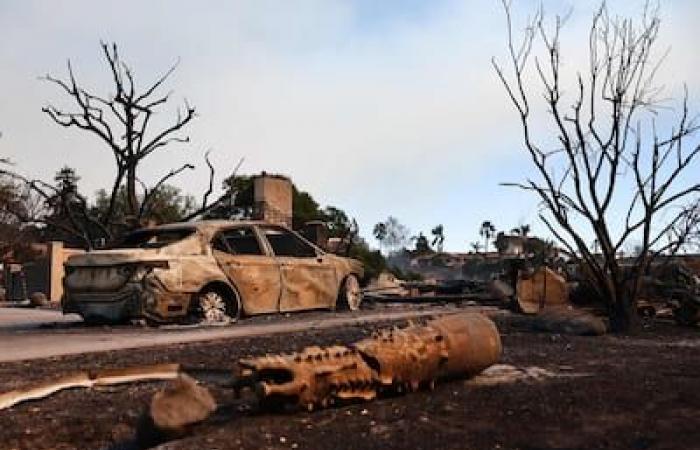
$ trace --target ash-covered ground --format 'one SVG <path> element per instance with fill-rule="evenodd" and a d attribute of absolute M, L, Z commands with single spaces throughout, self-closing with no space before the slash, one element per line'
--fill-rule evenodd
<path fill-rule="evenodd" d="M 499 323 L 504 346 L 503 365 L 490 377 L 437 384 L 437 389 L 316 411 L 275 413 L 256 410 L 256 405 L 236 400 L 230 392 L 212 386 L 222 411 L 207 423 L 194 427 L 189 435 L 160 445 L 169 449 L 627 449 L 691 449 L 700 447 L 700 336 L 697 329 L 684 329 L 668 323 L 658 322 L 637 336 L 578 337 L 513 330 L 510 325 Z M 22 404 L 0 412 L 0 449 L 86 449 L 117 448 L 130 440 L 147 403 L 162 383 L 147 383 L 101 389 L 65 391 L 44 400 Z M 353 342 L 380 326 L 375 324 L 276 336 L 119 351 L 4 364 L 0 365 L 0 387 L 2 391 L 79 370 L 162 362 L 178 362 L 196 366 L 228 367 L 241 356 L 298 350 L 307 345 L 322 345 Z"/>

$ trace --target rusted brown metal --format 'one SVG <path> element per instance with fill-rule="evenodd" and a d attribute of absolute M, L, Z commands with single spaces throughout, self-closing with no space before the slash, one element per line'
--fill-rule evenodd
<path fill-rule="evenodd" d="M 493 322 L 481 314 L 468 313 L 448 316 L 430 321 L 425 325 L 414 325 L 401 329 L 384 330 L 349 346 L 309 347 L 300 352 L 286 355 L 271 355 L 241 360 L 241 384 L 254 384 L 256 393 L 261 403 L 294 404 L 311 409 L 341 400 L 370 400 L 385 391 L 412 391 L 424 386 L 432 387 L 436 380 L 475 374 L 498 361 L 502 350 L 499 334 Z"/>
<path fill-rule="evenodd" d="M 170 224 L 136 232 L 154 234 L 153 243 L 140 241 L 141 247 L 93 251 L 71 257 L 67 262 L 62 305 L 65 313 L 79 313 L 88 321 L 118 321 L 143 317 L 155 322 L 177 321 L 199 310 L 198 299 L 213 290 L 228 303 L 225 313 L 229 316 L 226 321 L 235 320 L 240 312 L 247 315 L 324 308 L 334 309 L 348 276 L 362 277 L 363 269 L 359 261 L 326 253 L 287 228 L 254 221 L 203 221 L 183 224 Z M 293 245 L 288 245 L 283 254 L 276 254 L 269 237 L 273 234 L 287 238 Z M 231 247 L 236 238 L 248 239 L 238 249 Z M 157 242 L 158 236 L 176 236 L 170 241 Z"/>
<path fill-rule="evenodd" d="M 261 357 L 240 360 L 242 384 L 248 382 L 255 387 L 255 392 L 262 405 L 295 403 L 310 410 L 317 406 L 324 407 L 339 399 L 354 399 L 371 400 L 376 396 L 374 373 L 370 367 L 365 363 L 356 350 L 345 346 L 322 347 L 309 347 L 300 352 L 287 355 L 269 355 Z"/>
<path fill-rule="evenodd" d="M 474 375 L 499 361 L 502 351 L 502 346 L 498 330 L 494 322 L 483 314 L 469 313 L 471 314 L 455 314 L 436 319 L 427 324 L 437 330 L 445 337 L 448 354 L 448 358 L 442 368 L 439 377 L 444 378 Z"/>
<path fill-rule="evenodd" d="M 521 312 L 527 314 L 536 314 L 545 309 L 553 307 L 561 307 L 569 305 L 569 296 L 567 283 L 565 278 L 547 266 L 543 266 L 531 272 L 520 272 L 518 278 L 516 285 L 516 298 L 518 307 Z"/>

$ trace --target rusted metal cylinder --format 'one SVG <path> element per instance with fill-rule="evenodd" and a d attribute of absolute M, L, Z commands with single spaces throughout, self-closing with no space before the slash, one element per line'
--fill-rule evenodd
<path fill-rule="evenodd" d="M 262 402 L 299 405 L 311 409 L 317 406 L 324 406 L 336 400 L 369 400 L 385 392 L 411 391 L 430 386 L 440 379 L 473 375 L 498 362 L 501 352 L 501 344 L 499 334 L 493 322 L 481 314 L 470 313 L 452 315 L 430 321 L 425 325 L 411 325 L 405 328 L 384 329 L 349 346 L 321 347 L 308 347 L 300 352 L 286 355 L 270 355 L 239 360 L 243 377 L 256 384 L 256 394 Z"/>
<path fill-rule="evenodd" d="M 464 313 L 445 316 L 428 322 L 427 326 L 437 330 L 446 342 L 447 358 L 441 368 L 439 377 L 451 378 L 452 377 L 473 375 L 498 362 L 502 352 L 502 347 L 499 333 L 493 321 L 484 315 L 476 313 Z"/>

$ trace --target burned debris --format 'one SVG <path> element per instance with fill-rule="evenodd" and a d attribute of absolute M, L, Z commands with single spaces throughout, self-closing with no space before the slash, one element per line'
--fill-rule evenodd
<path fill-rule="evenodd" d="M 274 355 L 240 360 L 242 378 L 255 384 L 258 397 L 265 403 L 294 404 L 310 409 L 344 400 L 371 400 L 385 391 L 408 392 L 432 385 L 438 380 L 473 375 L 498 361 L 501 353 L 500 337 L 494 323 L 483 315 L 467 313 L 447 316 L 429 321 L 425 326 L 415 325 L 400 329 L 379 330 L 370 337 L 348 346 L 310 347 L 291 355 Z"/>
<path fill-rule="evenodd" d="M 402 264 L 400 272 L 409 273 L 420 280 L 401 279 L 389 272 L 384 272 L 364 289 L 364 301 L 385 302 L 394 304 L 409 303 L 450 303 L 500 307 L 523 315 L 539 315 L 550 310 L 553 314 L 544 314 L 541 320 L 578 320 L 586 314 L 596 321 L 589 334 L 598 334 L 603 320 L 592 316 L 606 316 L 607 310 L 588 281 L 585 266 L 572 257 L 557 253 L 556 247 L 549 247 L 548 255 L 524 253 L 513 245 L 523 239 L 510 239 L 499 232 L 502 248 L 517 250 L 490 254 L 432 253 L 410 257 L 402 256 L 397 259 Z M 695 326 L 700 320 L 700 274 L 697 255 L 658 256 L 654 264 L 650 265 L 639 285 L 638 313 L 647 320 L 656 317 L 673 317 L 678 324 Z M 619 264 L 630 271 L 634 258 L 620 257 Z M 535 327 L 539 329 L 562 329 L 559 325 Z M 535 238 L 527 238 L 531 241 L 544 242 Z M 508 247 L 502 244 L 510 241 Z M 570 318 L 565 319 L 568 310 Z"/>
<path fill-rule="evenodd" d="M 311 410 L 341 402 L 369 401 L 385 394 L 407 393 L 422 388 L 433 388 L 437 381 L 473 376 L 499 361 L 502 352 L 500 336 L 495 324 L 485 316 L 473 313 L 460 313 L 433 319 L 422 325 L 412 324 L 407 327 L 379 330 L 368 337 L 352 344 L 323 347 L 312 346 L 295 353 L 242 358 L 230 368 L 195 368 L 172 364 L 83 372 L 37 385 L 0 394 L 0 409 L 5 409 L 26 401 L 41 399 L 61 390 L 75 388 L 86 388 L 156 380 L 171 380 L 171 384 L 154 395 L 148 408 L 146 421 L 141 423 L 139 433 L 163 438 L 183 433 L 189 426 L 206 420 L 217 408 L 216 401 L 209 391 L 195 380 L 234 390 L 238 396 L 252 395 L 260 408 L 298 407 Z"/>
<path fill-rule="evenodd" d="M 286 227 L 265 222 L 243 221 L 212 221 L 167 225 L 141 230 L 131 234 L 115 249 L 93 251 L 70 258 L 66 265 L 65 291 L 62 304 L 64 312 L 80 314 L 87 322 L 116 322 L 144 318 L 155 323 L 195 320 L 207 323 L 230 323 L 245 315 L 345 306 L 349 309 L 357 309 L 361 301 L 357 279 L 362 277 L 363 269 L 358 261 L 326 253 Z"/>

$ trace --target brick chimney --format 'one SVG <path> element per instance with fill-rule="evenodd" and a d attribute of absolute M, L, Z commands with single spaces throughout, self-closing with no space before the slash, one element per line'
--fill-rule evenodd
<path fill-rule="evenodd" d="M 291 228 L 293 211 L 292 206 L 292 184 L 289 178 L 281 175 L 272 175 L 262 172 L 261 174 L 253 177 L 254 199 L 254 213 L 253 215 L 256 220 L 262 220 L 271 223 L 285 225 Z"/>

